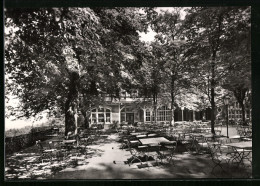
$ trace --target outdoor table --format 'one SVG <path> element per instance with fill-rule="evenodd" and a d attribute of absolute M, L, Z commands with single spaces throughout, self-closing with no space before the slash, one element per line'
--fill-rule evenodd
<path fill-rule="evenodd" d="M 226 140 L 227 142 L 228 140 L 230 144 L 232 141 L 235 142 L 232 140 L 234 140 L 238 141 L 236 140 L 241 141 L 241 136 L 239 135 L 235 135 L 233 136 L 229 136 Z"/>
<path fill-rule="evenodd" d="M 144 135 L 137 135 L 136 138 L 146 138 L 148 136 L 146 135 L 142 134 Z"/>
<path fill-rule="evenodd" d="M 143 135 L 147 133 L 148 132 L 132 132 L 134 133 L 130 133 L 130 135 L 134 136 Z"/>
<path fill-rule="evenodd" d="M 235 161 L 233 160 L 237 161 L 238 165 L 239 166 L 242 162 L 243 164 L 243 160 L 246 159 L 250 161 L 251 162 L 253 161 L 251 160 L 250 160 L 249 156 L 252 151 L 252 141 L 247 141 L 243 142 L 233 143 L 226 144 L 224 145 L 228 146 L 232 148 L 234 152 L 229 154 L 233 155 L 232 156 L 232 160 L 233 159 L 232 161 Z"/>
<path fill-rule="evenodd" d="M 148 134 L 147 137 L 154 137 L 158 135 L 154 133 L 152 134 Z"/>
<path fill-rule="evenodd" d="M 72 144 L 76 142 L 76 140 L 63 140 L 63 143 L 66 144 Z"/>
<path fill-rule="evenodd" d="M 226 144 L 226 145 L 240 149 L 252 149 L 252 141 L 245 141 L 247 142 L 242 142 L 234 143 Z"/>
<path fill-rule="evenodd" d="M 132 148 L 132 146 L 137 146 L 141 143 L 137 140 L 131 140 L 133 141 L 129 141 L 129 142 Z"/>
<path fill-rule="evenodd" d="M 158 137 L 154 138 L 147 138 L 139 139 L 139 140 L 142 144 L 143 145 L 158 144 L 162 143 L 163 142 L 169 142 L 169 140 L 163 137 Z"/>

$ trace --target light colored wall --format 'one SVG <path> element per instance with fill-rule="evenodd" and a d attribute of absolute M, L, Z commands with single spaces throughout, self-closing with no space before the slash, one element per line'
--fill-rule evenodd
<path fill-rule="evenodd" d="M 114 113 L 113 111 L 112 116 L 112 124 L 113 122 L 114 121 L 119 121 L 119 114 L 118 113 Z"/>

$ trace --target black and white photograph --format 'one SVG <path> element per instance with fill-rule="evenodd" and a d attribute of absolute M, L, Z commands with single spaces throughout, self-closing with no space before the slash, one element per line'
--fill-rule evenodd
<path fill-rule="evenodd" d="M 207 179 L 248 179 L 252 178 L 252 98 L 251 75 L 251 6 L 198 6 L 196 7 L 62 7 L 20 8 L 8 7 L 4 9 L 4 85 L 5 95 L 4 180 L 9 181 L 46 180 L 94 180 Z"/>

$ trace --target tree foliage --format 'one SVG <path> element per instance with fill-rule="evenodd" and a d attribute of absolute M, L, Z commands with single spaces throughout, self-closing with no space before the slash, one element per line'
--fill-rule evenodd
<path fill-rule="evenodd" d="M 92 99 L 97 100 L 105 93 L 119 97 L 119 92 L 120 82 L 125 82 L 120 72 L 122 68 L 127 69 L 131 60 L 132 70 L 140 64 L 141 53 L 138 48 L 139 40 L 138 31 L 145 31 L 145 15 L 138 13 L 138 9 L 134 8 L 116 8 L 112 9 L 104 8 L 62 8 L 58 9 L 52 8 L 42 8 L 38 9 L 8 9 L 5 11 L 6 27 L 10 31 L 6 35 L 5 51 L 6 65 L 6 74 L 9 80 L 6 87 L 11 86 L 12 93 L 20 98 L 22 103 L 21 111 L 23 111 L 26 118 L 48 109 L 52 114 L 54 110 L 59 109 L 65 114 L 70 107 L 78 107 L 79 97 L 83 98 L 82 108 L 87 107 L 93 103 Z M 129 59 L 133 54 L 137 54 L 137 56 Z"/>
<path fill-rule="evenodd" d="M 249 8 L 248 7 L 194 7 L 187 10 L 188 15 L 186 17 L 184 27 L 186 36 L 188 39 L 188 48 L 187 55 L 192 55 L 193 66 L 197 69 L 194 74 L 197 78 L 197 84 L 198 88 L 205 92 L 210 102 L 212 110 L 211 123 L 212 133 L 214 133 L 215 112 L 216 102 L 216 89 L 218 89 L 222 83 L 223 78 L 227 75 L 227 70 L 230 65 L 227 63 L 226 59 L 228 55 L 227 50 L 233 43 L 234 37 L 231 30 L 241 29 L 242 20 L 246 19 L 250 16 L 241 13 Z"/>

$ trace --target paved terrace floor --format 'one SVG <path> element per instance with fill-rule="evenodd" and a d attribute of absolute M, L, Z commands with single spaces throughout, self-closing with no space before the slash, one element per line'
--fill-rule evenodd
<path fill-rule="evenodd" d="M 54 165 L 47 164 L 34 166 L 25 169 L 21 167 L 19 169 L 25 173 L 19 173 L 16 179 L 57 179 L 131 179 L 172 179 L 195 178 L 244 178 L 251 174 L 251 168 L 243 169 L 245 168 L 230 167 L 224 166 L 225 172 L 220 169 L 219 167 L 215 169 L 214 174 L 209 173 L 212 171 L 213 164 L 209 154 L 197 154 L 197 155 L 186 153 L 176 153 L 174 159 L 175 165 L 167 164 L 155 165 L 152 160 L 145 166 L 140 166 L 140 163 L 135 163 L 130 166 L 124 163 L 131 156 L 130 152 L 125 149 L 120 149 L 120 145 L 117 141 L 119 137 L 118 134 L 111 134 L 99 140 L 95 143 L 89 146 L 89 152 L 87 157 L 81 165 L 75 166 L 69 166 L 60 171 L 54 172 L 49 169 Z M 12 166 L 12 161 L 9 159 L 8 167 Z M 35 177 L 29 177 L 27 171 L 33 171 L 29 174 Z M 33 172 L 39 172 L 38 176 Z M 40 172 L 45 172 L 41 176 Z M 24 150 L 28 152 L 31 150 Z M 28 148 L 33 149 L 34 147 Z"/>
<path fill-rule="evenodd" d="M 87 165 L 79 166 L 75 168 L 68 168 L 63 170 L 55 175 L 48 177 L 51 179 L 116 179 L 161 179 L 196 178 L 240 178 L 247 177 L 251 170 L 246 170 L 242 168 L 230 167 L 227 172 L 223 172 L 220 168 L 215 168 L 214 175 L 210 173 L 212 169 L 213 164 L 210 155 L 206 154 L 200 155 L 192 155 L 188 153 L 184 153 L 176 154 L 174 158 L 175 164 L 173 165 L 170 164 L 154 165 L 154 161 L 149 161 L 148 166 L 143 163 L 145 166 L 140 166 L 139 167 L 140 163 L 135 163 L 129 166 L 129 165 L 124 163 L 127 159 L 131 157 L 130 152 L 125 149 L 120 149 L 120 144 L 112 141 L 118 137 L 115 135 L 110 135 L 106 143 L 94 146 L 97 149 L 99 149 L 100 155 L 95 157 L 90 158 Z"/>

